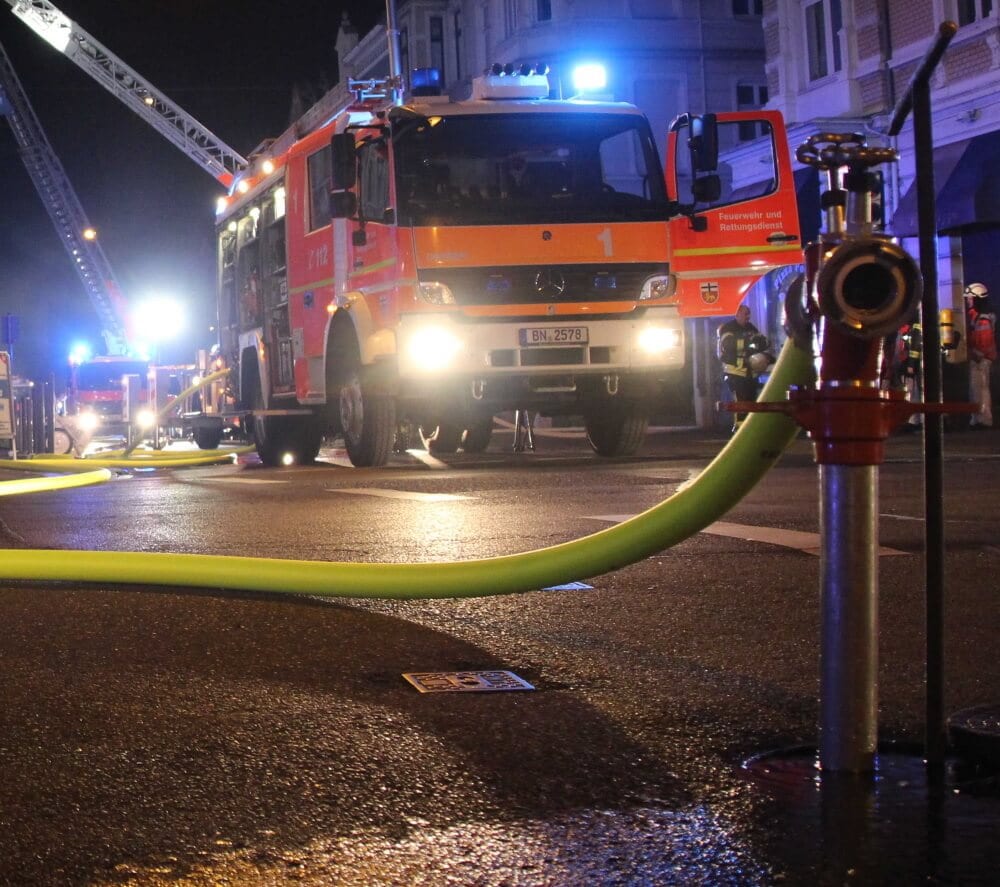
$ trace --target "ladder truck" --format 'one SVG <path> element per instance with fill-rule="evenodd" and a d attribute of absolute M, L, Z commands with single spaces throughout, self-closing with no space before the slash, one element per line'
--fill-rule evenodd
<path fill-rule="evenodd" d="M 59 237 L 87 293 L 100 321 L 108 354 L 124 354 L 127 350 L 127 338 L 122 316 L 122 299 L 120 287 L 100 245 L 91 235 L 92 229 L 82 206 L 30 103 L 4 48 L 0 46 L 0 108 L 12 132 L 23 162 Z"/>
<path fill-rule="evenodd" d="M 147 375 L 148 363 L 129 357 L 121 290 L 99 243 L 84 236 L 91 227 L 59 161 L 51 147 L 5 52 L 0 46 L 0 87 L 7 97 L 8 119 L 28 171 L 82 280 L 101 323 L 108 356 L 71 364 L 69 410 L 80 413 L 92 428 L 109 434 L 127 431 L 123 385 L 111 383 L 125 375 L 139 375 L 142 385 L 138 399 L 148 401 Z M 236 174 L 249 164 L 246 159 L 173 102 L 48 0 L 5 0 L 14 15 L 116 97 L 227 189 Z M 189 422 L 198 441 L 214 447 L 217 418 L 194 416 Z"/>
<path fill-rule="evenodd" d="M 85 212 L 29 101 L 4 47 L 0 44 L 0 116 L 6 117 L 25 167 L 99 319 L 107 352 L 106 356 L 78 359 L 71 356 L 66 412 L 72 419 L 59 421 L 57 444 L 61 452 L 68 452 L 74 441 L 81 441 L 94 434 L 127 434 L 129 424 L 122 380 L 125 375 L 136 375 L 140 378 L 139 402 L 148 399 L 147 371 L 149 362 L 129 355 L 125 305 L 117 280 L 100 244 L 96 240 Z"/>
<path fill-rule="evenodd" d="M 48 0 L 4 0 L 16 16 L 45 41 L 68 58 L 214 178 L 224 187 L 228 188 L 236 174 L 248 166 L 247 160 L 161 92 Z"/>

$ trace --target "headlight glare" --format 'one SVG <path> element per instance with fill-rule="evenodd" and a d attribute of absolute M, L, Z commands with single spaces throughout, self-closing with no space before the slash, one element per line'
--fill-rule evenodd
<path fill-rule="evenodd" d="M 136 425 L 143 430 L 152 428 L 156 420 L 155 413 L 149 409 L 142 409 L 136 415 Z"/>
<path fill-rule="evenodd" d="M 438 326 L 429 326 L 415 331 L 409 339 L 407 350 L 410 360 L 420 369 L 432 371 L 444 369 L 449 366 L 464 346 L 460 338 L 447 328 Z"/>
<path fill-rule="evenodd" d="M 80 427 L 87 432 L 92 432 L 97 429 L 100 424 L 100 417 L 94 412 L 88 411 L 81 414 L 79 419 Z"/>
<path fill-rule="evenodd" d="M 678 329 L 666 327 L 650 326 L 641 330 L 638 336 L 638 346 L 644 353 L 652 355 L 661 354 L 681 346 L 681 334 Z"/>

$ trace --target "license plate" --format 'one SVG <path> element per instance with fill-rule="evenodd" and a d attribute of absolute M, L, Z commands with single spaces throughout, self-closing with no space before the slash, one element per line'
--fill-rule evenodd
<path fill-rule="evenodd" d="M 572 327 L 538 327 L 520 328 L 519 333 L 520 346 L 568 345 L 583 344 L 589 342 L 588 328 L 580 326 Z"/>

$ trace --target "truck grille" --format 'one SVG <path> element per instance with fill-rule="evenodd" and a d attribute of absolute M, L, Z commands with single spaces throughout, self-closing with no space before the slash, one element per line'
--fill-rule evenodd
<path fill-rule="evenodd" d="M 634 301 L 638 299 L 643 284 L 649 277 L 668 274 L 668 265 L 660 263 L 625 263 L 602 265 L 505 266 L 470 268 L 440 268 L 422 269 L 417 273 L 421 282 L 438 282 L 450 287 L 457 304 L 465 306 L 527 304 L 591 301 Z"/>

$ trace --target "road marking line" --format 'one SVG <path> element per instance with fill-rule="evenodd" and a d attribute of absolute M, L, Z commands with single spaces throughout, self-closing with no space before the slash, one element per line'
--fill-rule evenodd
<path fill-rule="evenodd" d="M 438 459 L 425 450 L 417 448 L 406 449 L 406 453 L 424 464 L 430 468 L 437 470 L 444 469 L 449 467 L 446 463 Z"/>
<path fill-rule="evenodd" d="M 340 448 L 330 448 L 322 451 L 316 461 L 322 461 L 340 467 L 354 468 L 354 467 L 346 453 L 346 449 Z"/>
<path fill-rule="evenodd" d="M 199 477 L 197 482 L 241 484 L 249 485 L 288 484 L 288 480 L 237 477 Z"/>
<path fill-rule="evenodd" d="M 702 533 L 740 539 L 791 548 L 815 556 L 820 556 L 822 540 L 818 534 L 800 531 L 766 527 L 758 527 L 723 521 L 718 521 L 703 529 Z M 619 523 L 636 515 L 599 515 L 587 517 L 591 519 Z M 907 555 L 907 552 L 887 547 L 880 547 L 877 553 L 881 556 Z"/>
<path fill-rule="evenodd" d="M 327 488 L 327 492 L 401 499 L 414 501 L 431 502 L 438 502 L 474 499 L 478 497 L 462 495 L 439 493 L 426 493 L 373 488 Z"/>

